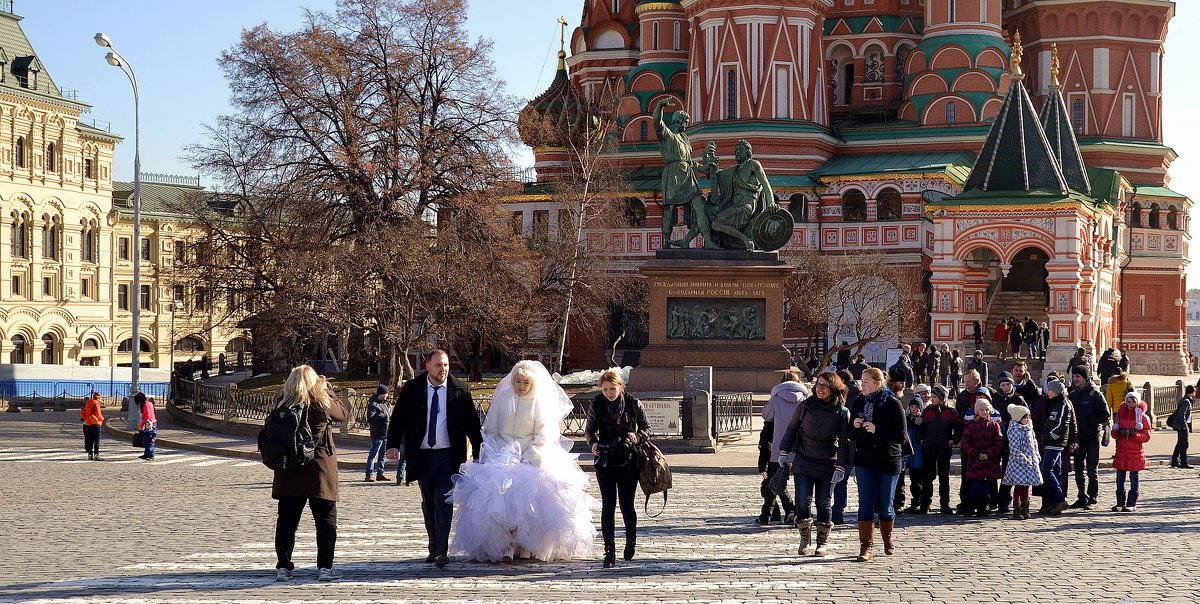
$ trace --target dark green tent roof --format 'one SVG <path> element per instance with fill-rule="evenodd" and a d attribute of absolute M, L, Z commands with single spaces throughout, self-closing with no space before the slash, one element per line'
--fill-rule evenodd
<path fill-rule="evenodd" d="M 974 189 L 989 192 L 1045 191 L 1062 194 L 1067 193 L 1068 187 L 1027 91 L 1019 78 L 1015 79 L 990 130 L 977 160 L 964 186 L 964 192 Z"/>
<path fill-rule="evenodd" d="M 1091 192 L 1091 186 L 1065 102 L 1058 86 L 1051 86 L 1049 96 L 1041 112 L 1040 119 L 1053 152 L 1066 182 L 1071 189 L 1082 192 Z"/>

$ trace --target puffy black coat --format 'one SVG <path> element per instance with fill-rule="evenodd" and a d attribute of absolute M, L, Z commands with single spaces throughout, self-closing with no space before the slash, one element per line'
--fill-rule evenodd
<path fill-rule="evenodd" d="M 905 438 L 907 427 L 904 408 L 901 401 L 884 388 L 874 393 L 860 397 L 850 412 L 851 422 L 860 417 L 865 419 L 869 408 L 875 428 L 875 433 L 869 433 L 863 428 L 851 428 L 850 437 L 855 443 L 855 465 L 869 468 L 877 472 L 888 474 L 898 474 L 901 469 L 901 444 Z"/>
<path fill-rule="evenodd" d="M 838 401 L 826 402 L 814 395 L 801 402 L 792 417 L 780 443 L 780 451 L 794 453 L 792 468 L 794 474 L 825 480 L 831 479 L 836 465 L 848 469 L 850 461 L 849 437 L 850 433 L 850 415 L 848 409 Z"/>

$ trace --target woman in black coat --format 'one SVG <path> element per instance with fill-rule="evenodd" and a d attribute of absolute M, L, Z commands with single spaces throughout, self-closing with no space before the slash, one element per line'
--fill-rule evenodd
<path fill-rule="evenodd" d="M 625 528 L 626 541 L 623 558 L 631 561 L 635 552 L 637 518 L 635 500 L 640 470 L 640 460 L 633 446 L 649 436 L 649 425 L 639 401 L 627 393 L 621 373 L 614 368 L 604 372 L 600 379 L 601 393 L 596 396 L 589 409 L 585 429 L 585 434 L 596 461 L 597 482 L 601 493 L 601 530 L 604 542 L 604 568 L 612 568 L 615 564 L 615 509 L 619 501 Z M 628 454 L 628 463 L 617 463 L 624 460 Z"/>
<path fill-rule="evenodd" d="M 855 471 L 859 494 L 858 520 L 860 544 L 859 562 L 873 559 L 873 519 L 878 514 L 886 555 L 893 555 L 895 547 L 891 539 L 895 516 L 893 499 L 901 469 L 902 444 L 907 439 L 905 413 L 902 403 L 885 387 L 885 375 L 876 367 L 863 373 L 862 386 L 863 395 L 850 411 L 852 426 L 850 437 L 855 443 Z"/>

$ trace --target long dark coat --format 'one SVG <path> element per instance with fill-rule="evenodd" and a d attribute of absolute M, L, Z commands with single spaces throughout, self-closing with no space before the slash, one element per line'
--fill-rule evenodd
<path fill-rule="evenodd" d="M 420 477 L 425 460 L 425 450 L 420 448 L 426 437 L 428 405 L 428 372 L 423 372 L 402 385 L 396 398 L 387 433 L 387 449 L 404 447 L 406 455 L 405 483 L 410 483 Z M 448 436 L 456 467 L 466 462 L 468 440 L 471 446 L 471 458 L 478 460 L 482 444 L 481 424 L 468 385 L 449 375 L 446 381 L 446 414 Z"/>
<path fill-rule="evenodd" d="M 341 402 L 332 396 L 330 409 L 325 409 L 319 404 L 311 404 L 308 414 L 308 421 L 317 446 L 314 460 L 294 470 L 275 470 L 272 485 L 272 497 L 276 499 L 283 497 L 304 497 L 335 501 L 339 501 L 337 456 L 330 421 L 346 421 L 347 414 Z"/>

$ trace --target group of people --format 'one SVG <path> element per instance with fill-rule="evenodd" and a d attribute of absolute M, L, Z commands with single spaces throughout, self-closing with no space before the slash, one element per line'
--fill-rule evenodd
<path fill-rule="evenodd" d="M 84 446 L 89 460 L 100 461 L 100 445 L 102 428 L 105 422 L 102 398 L 98 392 L 91 392 L 85 400 L 80 413 L 80 420 L 84 425 Z M 137 404 L 140 410 L 140 420 L 138 428 L 145 452 L 138 459 L 151 460 L 155 458 L 158 425 L 155 409 L 155 399 L 139 392 L 133 396 L 133 404 Z"/>
<path fill-rule="evenodd" d="M 1040 324 L 1026 315 L 1021 321 L 1010 315 L 1006 320 L 997 324 L 994 331 L 994 341 L 1000 342 L 1000 360 L 1005 360 L 1009 353 L 1014 359 L 1020 359 L 1024 349 L 1026 359 L 1045 359 L 1045 355 L 1050 339 L 1050 331 L 1047 321 Z"/>
<path fill-rule="evenodd" d="M 762 525 L 781 520 L 800 528 L 799 554 L 825 555 L 831 527 L 844 522 L 847 476 L 854 475 L 858 488 L 859 561 L 874 558 L 874 527 L 877 520 L 886 555 L 896 550 L 891 534 L 897 513 L 978 516 L 1011 513 L 1014 520 L 1030 519 L 1032 513 L 1056 516 L 1068 508 L 1093 509 L 1099 504 L 1098 466 L 1102 449 L 1114 443 L 1113 466 L 1117 473 L 1113 512 L 1135 512 L 1141 495 L 1139 472 L 1146 467 L 1145 444 L 1150 440 L 1155 418 L 1122 369 L 1120 351 L 1108 351 L 1100 368 L 1115 370 L 1098 388 L 1088 362 L 1072 362 L 1066 375 L 1051 370 L 1040 385 L 1032 379 L 1026 362 L 1018 360 L 989 387 L 981 350 L 975 352 L 976 366 L 964 369 L 961 388 L 941 382 L 940 364 L 923 363 L 916 373 L 905 357 L 885 374 L 881 369 L 851 367 L 819 373 L 809 388 L 796 368 L 787 372 L 764 408 L 759 465 L 764 503 L 755 523 Z M 1187 468 L 1187 434 L 1191 428 L 1191 407 L 1196 388 L 1189 385 L 1168 423 L 1179 435 L 1171 466 Z M 951 503 L 950 464 L 957 449 L 962 470 L 956 506 Z M 781 471 L 795 480 L 795 499 L 772 487 Z M 912 355 L 927 359 L 931 349 L 919 343 Z M 1075 474 L 1076 498 L 1069 504 L 1071 470 Z M 1031 513 L 1032 496 L 1041 497 L 1041 509 Z M 939 506 L 933 508 L 935 479 Z"/>
<path fill-rule="evenodd" d="M 587 492 L 590 479 L 580 468 L 570 440 L 561 436 L 561 422 L 574 408 L 571 400 L 539 361 L 520 361 L 496 388 L 482 424 L 468 385 L 451 376 L 448 355 L 440 349 L 428 356 L 423 373 L 402 384 L 379 437 L 377 417 L 389 398 L 385 386 L 378 389 L 367 414 L 372 428 L 372 457 L 406 461 L 398 470 L 398 479 L 405 484 L 417 481 L 427 539 L 427 563 L 446 568 L 451 554 L 473 561 L 506 562 L 524 558 L 548 561 L 591 557 L 595 542 L 594 512 L 600 509 L 604 568 L 616 564 L 615 511 L 621 509 L 625 537 L 622 559 L 631 560 L 636 555 L 637 515 L 634 500 L 642 461 L 636 451 L 638 443 L 650 438 L 649 425 L 639 400 L 627 393 L 620 370 L 604 371 L 588 413 L 585 434 L 596 461 L 600 502 Z M 277 581 L 293 578 L 292 556 L 299 519 L 306 504 L 312 511 L 316 525 L 318 580 L 336 580 L 341 574 L 332 568 L 336 540 L 338 488 L 336 450 L 328 422 L 345 420 L 348 413 L 336 397 L 330 395 L 325 378 L 306 365 L 293 369 L 279 395 L 279 404 L 304 405 L 317 448 L 313 461 L 294 469 L 275 470 L 271 497 L 279 501 L 276 531 Z M 365 467 L 368 481 L 387 480 L 376 458 Z"/>

